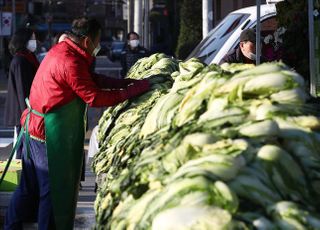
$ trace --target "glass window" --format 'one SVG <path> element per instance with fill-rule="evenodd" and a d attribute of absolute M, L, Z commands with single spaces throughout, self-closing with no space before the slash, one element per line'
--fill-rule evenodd
<path fill-rule="evenodd" d="M 232 34 L 234 30 L 236 30 L 249 16 L 249 14 L 229 14 L 225 19 L 216 26 L 201 42 L 193 51 L 189 56 L 189 58 L 193 57 L 197 57 L 202 61 L 208 64 L 213 60 L 219 50 Z"/>

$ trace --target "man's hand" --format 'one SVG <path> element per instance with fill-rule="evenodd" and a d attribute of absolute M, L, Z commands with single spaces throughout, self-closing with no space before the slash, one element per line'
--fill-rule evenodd
<path fill-rule="evenodd" d="M 137 80 L 133 83 L 128 86 L 127 89 L 129 97 L 130 98 L 132 98 L 150 90 L 150 84 L 148 80 L 146 79 L 142 80 Z"/>

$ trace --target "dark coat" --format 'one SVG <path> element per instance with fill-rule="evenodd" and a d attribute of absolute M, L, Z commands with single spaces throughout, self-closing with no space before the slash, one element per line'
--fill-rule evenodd
<path fill-rule="evenodd" d="M 146 57 L 150 55 L 149 51 L 143 47 L 139 46 L 135 49 L 133 50 L 131 49 L 127 46 L 123 51 L 121 54 L 121 56 L 120 60 L 122 68 L 121 75 L 123 77 L 125 77 L 130 68 L 141 58 Z"/>
<path fill-rule="evenodd" d="M 227 63 L 240 63 L 255 64 L 255 61 L 250 60 L 243 55 L 239 46 L 238 48 L 234 49 L 225 55 L 222 59 L 220 63 L 220 64 Z M 261 56 L 261 63 L 265 62 L 266 60 L 265 58 Z"/>
<path fill-rule="evenodd" d="M 4 124 L 7 126 L 16 126 L 20 125 L 20 119 L 22 112 L 26 109 L 25 98 L 29 96 L 31 85 L 38 67 L 39 65 L 35 56 L 36 55 L 26 51 L 16 54 L 11 61 L 8 76 L 8 91 L 5 105 Z"/>

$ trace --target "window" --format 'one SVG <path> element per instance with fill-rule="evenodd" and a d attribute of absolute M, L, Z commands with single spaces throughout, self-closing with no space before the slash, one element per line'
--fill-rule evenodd
<path fill-rule="evenodd" d="M 193 51 L 188 57 L 197 57 L 202 61 L 208 64 L 213 60 L 219 50 L 232 34 L 249 16 L 248 14 L 230 14 L 221 22 L 208 34 L 206 38 L 201 41 L 201 42 Z"/>

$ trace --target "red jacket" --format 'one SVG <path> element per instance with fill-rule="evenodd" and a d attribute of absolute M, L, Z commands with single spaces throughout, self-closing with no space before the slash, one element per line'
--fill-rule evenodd
<path fill-rule="evenodd" d="M 32 84 L 29 98 L 31 107 L 35 110 L 41 113 L 48 113 L 53 109 L 58 108 L 72 101 L 78 96 L 86 103 L 93 107 L 112 106 L 143 93 L 149 89 L 149 82 L 146 80 L 121 80 L 113 79 L 98 75 L 90 72 L 90 67 L 93 61 L 93 57 L 78 46 L 73 41 L 66 39 L 65 41 L 58 44 L 50 50 L 42 62 L 37 72 Z M 31 113 L 29 127 L 29 133 L 33 136 L 45 140 L 45 136 L 44 119 L 36 114 Z M 21 125 L 23 125 L 28 112 L 27 108 L 23 113 L 21 119 Z"/>

